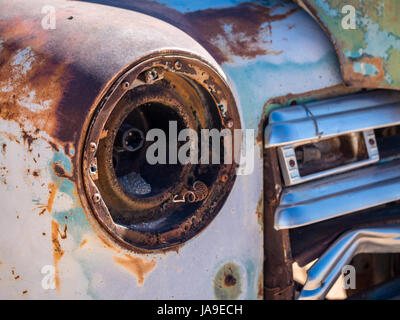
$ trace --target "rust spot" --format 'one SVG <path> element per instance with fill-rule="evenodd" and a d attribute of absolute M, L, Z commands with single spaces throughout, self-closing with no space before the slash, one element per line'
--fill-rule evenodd
<path fill-rule="evenodd" d="M 234 7 L 217 9 L 209 9 L 200 11 L 190 12 L 185 15 L 192 24 L 197 38 L 201 39 L 200 41 L 210 52 L 219 63 L 232 61 L 232 56 L 237 56 L 251 59 L 261 55 L 272 54 L 281 54 L 265 47 L 273 41 L 265 36 L 272 33 L 271 22 L 282 20 L 286 18 L 298 10 L 298 8 L 293 8 L 282 14 L 277 14 L 273 15 L 272 10 L 276 7 L 268 7 L 258 4 L 247 2 L 249 3 L 242 3 Z"/>
<path fill-rule="evenodd" d="M 81 248 L 87 244 L 87 240 L 85 239 L 83 239 L 79 246 Z"/>
<path fill-rule="evenodd" d="M 235 277 L 233 275 L 229 274 L 225 276 L 224 280 L 224 284 L 226 287 L 230 287 L 236 285 L 237 281 Z"/>
<path fill-rule="evenodd" d="M 24 143 L 28 145 L 28 148 L 31 152 L 31 146 L 34 141 L 38 139 L 34 137 L 26 131 L 24 130 L 22 130 L 22 136 Z"/>
<path fill-rule="evenodd" d="M 69 157 L 73 157 L 75 153 L 75 151 L 73 145 L 72 145 L 68 143 L 64 146 L 64 151 L 67 156 Z"/>
<path fill-rule="evenodd" d="M 52 233 L 52 234 L 53 256 L 55 269 L 55 279 L 56 289 L 59 290 L 60 286 L 59 272 L 58 267 L 59 262 L 64 253 L 64 252 L 61 248 L 61 246 L 58 238 L 59 234 L 59 224 L 53 220 L 51 225 Z"/>
<path fill-rule="evenodd" d="M 342 66 L 343 70 L 343 75 L 345 82 L 349 85 L 357 87 L 366 88 L 375 88 L 385 81 L 385 72 L 383 68 L 383 62 L 381 57 L 362 57 L 362 58 L 351 60 L 346 60 L 344 65 Z M 355 72 L 353 64 L 356 62 L 368 64 L 375 66 L 377 70 L 377 74 L 373 76 L 367 76 L 360 73 Z"/>
<path fill-rule="evenodd" d="M 16 280 L 20 279 L 20 276 L 18 275 L 14 277 L 14 280 Z"/>
<path fill-rule="evenodd" d="M 7 144 L 5 143 L 2 144 L 2 149 L 3 153 L 6 153 Z"/>
<path fill-rule="evenodd" d="M 119 250 L 103 236 L 100 234 L 98 234 L 99 239 L 102 241 L 105 247 L 119 253 L 121 251 Z"/>
<path fill-rule="evenodd" d="M 216 298 L 220 300 L 225 300 L 229 299 L 229 300 L 238 298 L 242 292 L 241 288 L 242 284 L 239 268 L 235 263 L 229 262 L 222 266 L 218 271 L 215 277 L 214 282 L 214 293 Z"/>
<path fill-rule="evenodd" d="M 261 196 L 259 200 L 257 205 L 256 212 L 258 218 L 258 222 L 261 227 L 261 232 L 263 232 L 264 228 L 264 200 L 262 196 Z"/>
<path fill-rule="evenodd" d="M 55 173 L 58 177 L 63 178 L 71 179 L 72 177 L 65 172 L 65 170 L 59 163 L 55 162 L 54 164 L 53 162 L 53 169 Z"/>
<path fill-rule="evenodd" d="M 342 84 L 332 86 L 307 92 L 300 93 L 296 94 L 290 93 L 286 95 L 282 96 L 274 97 L 270 99 L 266 102 L 265 107 L 267 108 L 274 105 L 281 106 L 296 105 L 299 103 L 301 103 L 321 99 L 326 99 L 330 97 L 334 97 L 338 95 L 343 95 L 357 92 L 360 89 L 349 88 Z"/>
<path fill-rule="evenodd" d="M 46 210 L 46 208 L 44 208 L 39 212 L 39 216 L 43 215 Z"/>
<path fill-rule="evenodd" d="M 264 287 L 263 285 L 264 281 L 263 277 L 263 273 L 262 271 L 259 277 L 258 284 L 258 291 L 257 295 L 258 299 L 263 299 L 264 297 Z"/>
<path fill-rule="evenodd" d="M 24 295 L 26 295 L 28 292 L 28 290 L 25 290 L 21 293 Z"/>
<path fill-rule="evenodd" d="M 50 195 L 48 201 L 47 207 L 47 211 L 50 213 L 52 212 L 52 208 L 54 201 L 57 189 L 56 185 L 54 183 L 50 183 L 48 186 Z"/>
<path fill-rule="evenodd" d="M 63 240 L 67 238 L 67 225 L 65 224 L 63 229 L 63 233 L 60 232 L 60 236 L 62 240 L 63 238 Z"/>
<path fill-rule="evenodd" d="M 134 275 L 137 279 L 138 285 L 143 285 L 145 276 L 155 268 L 156 264 L 155 260 L 150 261 L 146 261 L 142 259 L 137 257 L 133 257 L 126 254 L 122 256 L 118 256 L 114 257 L 114 261 L 128 271 Z"/>
<path fill-rule="evenodd" d="M 39 170 L 34 170 L 32 174 L 34 177 L 38 177 L 40 174 L 39 175 Z"/>
<path fill-rule="evenodd" d="M 49 144 L 54 151 L 59 152 L 59 148 L 58 147 L 54 142 L 50 141 L 48 141 Z M 40 158 L 40 155 L 39 156 Z"/>

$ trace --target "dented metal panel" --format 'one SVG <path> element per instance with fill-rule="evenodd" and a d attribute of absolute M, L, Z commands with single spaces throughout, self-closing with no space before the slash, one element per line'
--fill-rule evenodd
<path fill-rule="evenodd" d="M 398 19 L 400 12 L 400 3 L 396 0 L 383 0 L 365 1 L 351 0 L 347 1 L 327 0 L 295 0 L 304 8 L 320 23 L 329 36 L 337 51 L 344 80 L 349 85 L 355 87 L 400 89 L 400 26 Z M 353 20 L 355 25 L 350 25 Z"/>
<path fill-rule="evenodd" d="M 239 298 L 254 299 L 262 297 L 263 240 L 262 175 L 262 141 L 256 141 L 254 170 L 250 175 L 238 176 L 226 203 L 214 220 L 201 234 L 187 242 L 176 251 L 153 254 L 138 254 L 121 247 L 98 225 L 84 199 L 80 171 L 82 147 L 94 110 L 108 89 L 131 65 L 144 57 L 170 49 L 189 51 L 205 59 L 230 81 L 242 114 L 242 127 L 255 129 L 261 138 L 265 103 L 292 94 L 297 95 L 341 86 L 342 82 L 334 49 L 316 23 L 291 1 L 258 1 L 237 4 L 237 1 L 192 2 L 179 5 L 174 1 L 88 1 L 93 3 L 60 0 L 10 1 L 1 0 L 0 25 L 0 191 L 3 206 L 0 218 L 0 298 L 123 298 L 129 299 L 182 298 Z M 43 30 L 41 9 L 48 4 L 56 7 L 56 30 Z M 53 291 L 49 277 L 54 271 L 56 287 Z M 131 10 L 125 10 L 99 5 L 100 3 Z M 221 279 L 221 273 L 227 274 L 229 278 Z"/>

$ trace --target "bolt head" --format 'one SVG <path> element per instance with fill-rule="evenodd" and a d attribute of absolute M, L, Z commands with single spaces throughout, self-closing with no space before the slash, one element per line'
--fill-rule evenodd
<path fill-rule="evenodd" d="M 174 66 L 176 70 L 180 70 L 182 67 L 182 65 L 180 61 L 176 61 L 174 65 Z"/>
<path fill-rule="evenodd" d="M 150 70 L 146 72 L 146 78 L 145 76 L 146 83 L 148 83 L 156 79 L 157 79 L 158 75 L 157 71 L 155 70 Z"/>
<path fill-rule="evenodd" d="M 99 193 L 95 193 L 92 198 L 95 203 L 99 203 L 101 199 L 101 195 Z"/>
<path fill-rule="evenodd" d="M 90 151 L 94 153 L 97 149 L 97 144 L 93 142 L 91 142 L 89 146 L 90 150 Z"/>
<path fill-rule="evenodd" d="M 126 81 L 122 83 L 122 88 L 126 90 L 130 88 L 130 83 Z"/>

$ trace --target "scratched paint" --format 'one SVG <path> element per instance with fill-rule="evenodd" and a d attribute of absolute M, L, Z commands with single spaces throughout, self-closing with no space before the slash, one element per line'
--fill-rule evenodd
<path fill-rule="evenodd" d="M 367 2 L 361 2 L 357 0 L 350 0 L 345 2 L 336 0 L 297 0 L 301 5 L 305 6 L 318 21 L 322 24 L 335 46 L 342 66 L 343 77 L 347 84 L 357 87 L 400 89 L 400 80 L 398 76 L 400 69 L 398 57 L 400 52 L 400 25 L 397 20 L 400 13 L 400 3 L 395 0 L 379 0 Z M 343 29 L 341 22 L 344 15 L 340 12 L 344 5 L 351 5 L 355 8 L 356 18 L 355 16 L 356 29 Z"/>

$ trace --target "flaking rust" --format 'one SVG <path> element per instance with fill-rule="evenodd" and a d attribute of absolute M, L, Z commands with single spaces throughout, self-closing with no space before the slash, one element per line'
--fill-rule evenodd
<path fill-rule="evenodd" d="M 122 255 L 124 256 L 115 256 L 114 259 L 115 263 L 116 263 L 125 269 L 132 274 L 137 278 L 137 283 L 140 287 L 144 284 L 145 276 L 149 273 L 155 268 L 156 264 L 156 260 L 147 261 L 141 258 L 132 256 L 127 254 Z"/>
<path fill-rule="evenodd" d="M 1 42 L 0 85 L 0 115 L 3 119 L 17 122 L 23 127 L 25 121 L 29 120 L 34 127 L 30 130 L 24 130 L 24 140 L 30 145 L 36 139 L 35 135 L 42 131 L 46 132 L 49 136 L 53 136 L 57 126 L 56 107 L 60 102 L 68 80 L 68 74 L 66 64 L 62 62 L 58 63 L 35 49 L 45 40 L 44 31 L 34 38 L 28 30 L 35 27 L 27 21 L 16 20 L 11 22 L 4 22 L 0 24 L 0 39 L 7 39 Z"/>
<path fill-rule="evenodd" d="M 382 0 L 361 2 L 357 0 L 342 1 L 334 0 L 319 1 L 313 0 L 294 0 L 303 8 L 322 26 L 334 45 L 341 65 L 342 74 L 346 84 L 353 87 L 375 88 L 400 89 L 400 79 L 398 75 L 400 71 L 400 26 L 397 19 L 400 14 L 400 3 L 396 0 Z M 354 17 L 355 29 L 344 29 L 342 22 L 347 14 L 341 13 L 344 5 L 353 6 L 355 15 Z"/>
<path fill-rule="evenodd" d="M 281 52 L 277 52 L 267 47 L 271 41 L 265 34 L 270 34 L 272 31 L 271 23 L 285 19 L 301 9 L 296 7 L 285 10 L 275 14 L 274 9 L 282 9 L 288 1 L 283 1 L 274 5 L 266 6 L 258 3 L 250 2 L 241 3 L 235 6 L 223 8 L 200 10 L 183 13 L 156 1 L 140 0 L 131 1 L 127 0 L 109 1 L 102 1 L 103 4 L 110 5 L 145 13 L 156 17 L 166 21 L 186 32 L 204 46 L 219 63 L 224 63 L 231 62 L 237 57 L 249 59 L 269 54 L 279 55 Z"/>
<path fill-rule="evenodd" d="M 64 252 L 61 247 L 61 245 L 59 239 L 59 224 L 55 221 L 53 219 L 51 226 L 51 235 L 53 247 L 53 253 L 55 272 L 55 285 L 57 290 L 59 291 L 60 289 L 60 278 L 58 266 L 60 260 L 64 254 Z"/>

